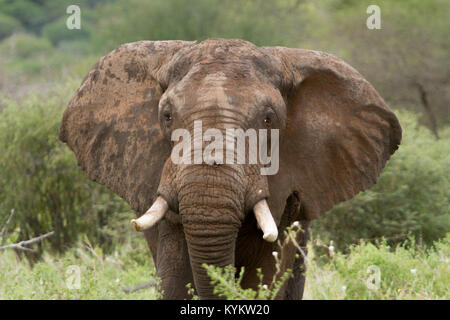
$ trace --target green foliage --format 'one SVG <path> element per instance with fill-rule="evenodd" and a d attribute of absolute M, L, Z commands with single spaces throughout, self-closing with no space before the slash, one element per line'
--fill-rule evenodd
<path fill-rule="evenodd" d="M 381 30 L 369 30 L 366 26 L 366 8 L 374 2 L 367 0 L 331 0 L 315 5 L 328 13 L 320 18 L 312 18 L 311 29 L 315 36 L 315 47 L 334 53 L 345 59 L 368 79 L 380 92 L 384 99 L 397 108 L 404 108 L 425 114 L 421 121 L 427 124 L 438 135 L 438 128 L 450 122 L 450 112 L 448 106 L 450 101 L 449 78 L 447 71 L 450 67 L 450 51 L 448 45 L 448 39 L 450 2 L 445 0 L 432 0 L 428 1 L 412 0 L 397 1 L 393 0 L 381 0 L 376 3 L 381 9 Z M 423 102 L 422 89 L 425 93 L 427 103 Z M 321 29 L 321 35 L 316 31 Z"/>
<path fill-rule="evenodd" d="M 300 13 L 294 1 L 282 1 L 270 2 L 262 0 L 248 0 L 244 1 L 230 0 L 195 0 L 191 1 L 175 0 L 157 0 L 151 1 L 135 0 L 125 2 L 119 1 L 99 7 L 93 15 L 100 17 L 97 21 L 92 21 L 97 31 L 94 36 L 95 45 L 100 49 L 106 48 L 109 50 L 123 43 L 141 40 L 166 40 L 170 39 L 201 40 L 220 37 L 227 38 L 239 38 L 248 40 L 260 45 L 277 45 L 286 44 L 294 39 L 293 28 L 300 18 Z"/>
<path fill-rule="evenodd" d="M 427 249 L 415 243 L 414 238 L 392 248 L 384 239 L 376 244 L 362 243 L 357 246 L 351 246 L 348 254 L 339 252 L 334 255 L 325 263 L 320 263 L 314 245 L 310 250 L 308 257 L 312 263 L 307 270 L 307 279 L 305 293 L 305 299 L 324 299 L 321 293 L 324 289 L 329 299 L 448 299 L 450 280 L 449 274 L 450 238 L 446 238 L 436 242 Z M 320 278 L 320 282 L 316 281 L 314 274 Z"/>
<path fill-rule="evenodd" d="M 0 299 L 159 299 L 161 296 L 153 263 L 145 243 L 141 237 L 135 237 L 128 230 L 126 239 L 122 244 L 116 244 L 110 254 L 104 253 L 101 247 L 95 246 L 86 237 L 62 254 L 53 254 L 45 253 L 40 261 L 31 266 L 24 260 L 17 259 L 13 250 L 0 251 Z M 402 245 L 390 248 L 384 240 L 376 244 L 364 243 L 351 247 L 350 253 L 337 252 L 330 257 L 319 256 L 316 241 L 311 242 L 308 249 L 305 293 L 303 299 L 363 299 L 449 299 L 448 289 L 450 282 L 449 260 L 450 256 L 450 235 L 445 239 L 440 240 L 427 249 L 416 244 L 412 239 Z M 211 267 L 207 267 L 216 284 L 216 292 L 226 299 L 271 299 L 276 296 L 275 289 L 259 286 L 257 292 L 241 288 L 239 279 L 234 279 L 234 269 L 228 267 L 223 269 Z M 81 273 L 80 289 L 68 289 L 67 284 L 70 266 L 79 266 Z M 150 288 L 126 294 L 123 289 L 150 282 L 156 284 Z M 367 283 L 377 283 L 372 280 L 378 267 L 380 274 L 378 285 L 368 287 Z M 192 284 L 186 290 L 192 291 Z"/>
<path fill-rule="evenodd" d="M 55 234 L 49 240 L 54 249 L 61 250 L 78 240 L 80 234 L 86 234 L 97 243 L 112 244 L 114 240 L 120 239 L 120 233 L 123 229 L 118 227 L 110 216 L 116 214 L 122 222 L 133 216 L 125 203 L 99 185 L 89 182 L 77 165 L 72 152 L 58 140 L 58 134 L 60 122 L 67 97 L 74 87 L 53 90 L 49 95 L 32 95 L 19 103 L 6 99 L 0 100 L 0 168 L 0 221 L 6 220 L 6 215 L 13 207 L 17 214 L 10 229 L 19 231 L 12 240 L 21 240 L 54 230 Z M 111 231 L 111 226 L 117 226 L 115 232 Z M 108 221 L 110 226 L 106 227 Z"/>
<path fill-rule="evenodd" d="M 111 254 L 106 254 L 98 247 L 92 246 L 88 240 L 81 241 L 61 255 L 52 255 L 46 252 L 40 261 L 31 266 L 24 260 L 17 260 L 13 250 L 0 251 L 0 299 L 140 299 L 157 299 L 161 297 L 158 288 L 159 281 L 157 280 L 154 265 L 145 242 L 140 238 L 129 239 L 125 244 L 115 247 Z M 125 293 L 125 287 L 133 288 L 138 285 L 151 281 L 155 284 L 150 287 L 140 291 Z M 74 268 L 79 268 L 80 282 L 80 288 L 71 288 L 67 285 L 76 284 L 69 279 L 74 275 Z"/>
<path fill-rule="evenodd" d="M 283 240 L 278 242 L 279 251 L 273 252 L 273 256 L 275 261 L 275 271 L 272 279 L 265 279 L 260 268 L 256 270 L 259 282 L 256 290 L 250 288 L 242 289 L 241 284 L 245 270 L 242 266 L 238 276 L 236 268 L 232 266 L 227 266 L 223 268 L 204 264 L 203 266 L 206 270 L 208 275 L 211 279 L 211 284 L 214 285 L 214 293 L 223 298 L 230 300 L 272 300 L 276 299 L 281 289 L 292 275 L 292 270 L 283 268 L 281 256 L 289 243 L 293 243 L 296 247 L 300 249 L 298 254 L 304 254 L 296 240 L 298 232 L 303 232 L 298 222 L 293 225 L 288 227 L 284 232 Z"/>
<path fill-rule="evenodd" d="M 410 234 L 414 235 L 417 240 L 425 244 L 429 244 L 445 235 L 450 229 L 450 215 L 448 203 L 450 196 L 450 178 L 447 171 L 450 166 L 450 140 L 447 136 L 437 141 L 428 129 L 418 124 L 418 115 L 400 111 L 398 115 L 403 128 L 403 139 L 399 149 L 387 164 L 376 185 L 352 199 L 337 205 L 320 219 L 313 223 L 313 231 L 323 240 L 328 242 L 332 239 L 341 250 L 360 239 L 375 240 L 384 237 L 392 243 L 402 241 Z"/>
<path fill-rule="evenodd" d="M 10 35 L 14 32 L 19 30 L 21 28 L 21 24 L 18 20 L 13 17 L 3 14 L 0 13 L 0 39 L 4 38 Z"/>
<path fill-rule="evenodd" d="M 325 257 L 319 254 L 315 241 L 309 244 L 306 271 L 305 299 L 345 299 L 350 300 L 359 299 L 448 299 L 448 288 L 450 284 L 450 269 L 449 265 L 450 251 L 450 233 L 446 238 L 436 241 L 428 248 L 417 245 L 412 238 L 394 247 L 390 247 L 384 239 L 375 244 L 363 242 L 359 245 L 351 246 L 349 253 L 335 252 Z M 274 299 L 280 287 L 287 278 L 288 273 L 278 282 L 278 286 L 263 287 L 261 282 L 257 291 L 250 289 L 244 289 L 239 285 L 242 279 L 243 269 L 235 279 L 235 269 L 230 267 L 220 268 L 205 265 L 215 287 L 215 292 L 223 298 L 235 300 L 268 299 Z"/>
<path fill-rule="evenodd" d="M 87 39 L 90 35 L 89 27 L 83 25 L 82 29 L 73 29 L 71 30 L 66 27 L 66 16 L 57 20 L 47 24 L 42 28 L 42 36 L 51 41 L 53 45 L 57 45 L 64 41 L 71 41 L 83 39 Z"/>
<path fill-rule="evenodd" d="M 0 0 L 0 13 L 13 19 L 19 21 L 20 25 L 24 27 L 28 33 L 32 33 L 38 35 L 42 32 L 42 27 L 59 19 L 67 18 L 66 8 L 70 5 L 78 5 L 84 11 L 88 11 L 93 9 L 97 5 L 107 2 L 107 0 L 79 0 L 75 1 L 69 0 L 60 0 L 56 1 L 52 0 Z M 64 23 L 61 28 L 66 28 Z M 0 29 L 0 34 L 2 33 Z"/>
<path fill-rule="evenodd" d="M 5 68 L 11 75 L 11 77 L 17 77 L 18 74 L 39 74 L 45 67 L 48 63 L 50 56 L 54 56 L 54 48 L 48 40 L 44 38 L 37 37 L 31 34 L 18 33 L 10 36 L 0 43 L 0 55 L 3 59 L 0 62 L 6 64 Z"/>
<path fill-rule="evenodd" d="M 45 20 L 46 15 L 45 14 L 44 8 L 37 3 L 33 1 L 27 0 L 0 0 L 0 7 L 3 13 L 12 17 L 20 21 L 22 25 L 26 27 L 31 29 L 38 28 Z"/>
<path fill-rule="evenodd" d="M 39 38 L 30 34 L 21 33 L 14 35 L 6 40 L 2 42 L 0 49 L 2 54 L 7 57 L 15 57 L 21 59 L 35 58 L 39 56 L 49 54 L 53 49 L 52 45 L 47 39 L 43 38 Z"/>
<path fill-rule="evenodd" d="M 207 271 L 208 276 L 211 278 L 211 282 L 214 286 L 214 293 L 220 297 L 229 300 L 273 300 L 279 292 L 282 286 L 288 279 L 290 275 L 289 271 L 284 273 L 277 281 L 275 278 L 270 286 L 263 284 L 263 276 L 260 269 L 257 270 L 260 281 L 258 285 L 258 289 L 254 290 L 250 288 L 245 289 L 240 286 L 243 278 L 245 269 L 241 268 L 238 276 L 236 277 L 237 272 L 235 267 L 229 266 L 222 268 L 211 265 L 204 264 L 203 266 Z"/>

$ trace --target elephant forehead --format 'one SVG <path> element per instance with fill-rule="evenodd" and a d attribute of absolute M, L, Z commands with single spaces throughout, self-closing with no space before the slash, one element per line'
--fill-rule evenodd
<path fill-rule="evenodd" d="M 251 106 L 255 105 L 264 93 L 261 90 L 255 81 L 240 81 L 234 78 L 225 72 L 219 71 L 203 75 L 201 78 L 192 79 L 191 77 L 186 77 L 171 90 L 166 94 L 176 108 L 181 111 L 183 110 L 198 111 L 205 109 L 212 109 L 216 110 L 216 115 L 228 113 L 234 110 L 246 114 L 245 110 L 247 106 Z"/>
<path fill-rule="evenodd" d="M 224 72 L 220 71 L 218 72 L 209 74 L 204 77 L 203 81 L 203 85 L 206 86 L 210 85 L 212 83 L 220 85 L 223 85 L 228 79 Z"/>
<path fill-rule="evenodd" d="M 197 58 L 191 61 L 201 62 L 214 68 L 232 69 L 235 74 L 234 78 L 243 78 L 242 75 L 250 75 L 263 81 L 276 82 L 280 81 L 279 76 L 283 69 L 283 65 L 280 59 L 276 56 L 267 52 L 264 47 L 258 47 L 251 43 L 246 41 L 235 39 L 210 39 L 202 42 L 192 48 Z"/>
<path fill-rule="evenodd" d="M 254 54 L 258 52 L 258 47 L 251 43 L 250 42 L 238 39 L 208 39 L 196 45 L 193 51 L 195 51 L 197 56 L 203 59 L 205 58 L 216 59 L 228 59 L 245 55 Z"/>
<path fill-rule="evenodd" d="M 196 103 L 200 106 L 206 106 L 211 103 L 220 107 L 224 107 L 225 108 L 230 106 L 225 89 L 225 85 L 229 80 L 226 75 L 222 72 L 218 72 L 216 73 L 209 74 L 202 80 L 197 92 Z"/>
<path fill-rule="evenodd" d="M 249 76 L 266 77 L 275 73 L 279 68 L 276 57 L 268 55 L 264 49 L 256 46 L 250 42 L 234 39 L 209 39 L 185 49 L 176 54 L 172 60 L 168 70 L 168 79 L 178 81 L 185 77 L 188 74 L 194 78 L 217 72 L 221 70 L 228 73 L 233 73 L 233 78 L 248 78 Z"/>

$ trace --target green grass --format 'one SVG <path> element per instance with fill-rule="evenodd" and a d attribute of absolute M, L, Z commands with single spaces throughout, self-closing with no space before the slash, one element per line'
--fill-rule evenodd
<path fill-rule="evenodd" d="M 307 279 L 304 299 L 358 299 L 396 300 L 411 299 L 450 299 L 450 270 L 449 266 L 450 250 L 450 236 L 435 243 L 427 249 L 418 245 L 412 239 L 391 249 L 384 240 L 375 245 L 371 243 L 363 243 L 350 247 L 350 253 L 346 254 L 338 252 L 323 259 L 316 255 L 317 250 L 311 250 L 308 255 L 310 263 L 307 273 Z"/>
<path fill-rule="evenodd" d="M 307 277 L 304 299 L 449 299 L 450 277 L 449 263 L 450 253 L 450 235 L 434 244 L 431 248 L 426 249 L 417 245 L 412 241 L 391 249 L 384 241 L 377 244 L 363 243 L 356 246 L 352 246 L 348 254 L 337 252 L 330 256 L 328 252 L 320 253 L 318 242 L 314 241 L 309 245 Z M 128 294 L 124 292 L 124 287 L 134 287 L 139 284 L 157 280 L 153 263 L 148 249 L 143 238 L 137 237 L 120 246 L 110 254 L 103 254 L 99 248 L 93 246 L 86 240 L 68 250 L 62 255 L 44 254 L 42 260 L 31 267 L 26 260 L 18 259 L 13 250 L 0 251 L 0 299 L 157 299 L 161 296 L 155 286 Z M 235 284 L 225 285 L 229 279 L 223 278 L 218 281 L 222 284 L 221 291 L 224 297 L 238 297 L 249 296 L 249 292 L 236 288 Z M 80 289 L 68 289 L 67 283 L 71 275 L 72 266 L 77 266 L 80 271 Z M 379 285 L 374 280 L 377 270 L 381 271 Z M 268 298 L 272 295 L 258 293 L 257 298 Z M 215 272 L 220 277 L 225 273 Z M 368 288 L 367 282 L 373 283 Z M 260 290 L 267 290 L 261 286 Z"/>
<path fill-rule="evenodd" d="M 44 254 L 42 260 L 31 267 L 26 260 L 20 260 L 16 258 L 15 253 L 11 250 L 0 252 L 0 299 L 157 299 L 160 295 L 154 287 L 126 294 L 123 289 L 127 286 L 133 288 L 137 285 L 156 279 L 155 270 L 151 256 L 144 239 L 140 237 L 127 244 L 121 246 L 110 255 L 104 255 L 99 248 L 92 247 L 89 243 L 85 241 L 72 248 L 62 255 L 53 256 L 49 254 Z M 80 289 L 69 289 L 67 284 L 77 284 L 69 279 L 74 275 L 74 266 L 80 270 Z"/>

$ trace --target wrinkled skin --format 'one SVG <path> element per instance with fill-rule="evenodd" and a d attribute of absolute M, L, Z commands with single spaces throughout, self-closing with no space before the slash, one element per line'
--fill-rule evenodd
<path fill-rule="evenodd" d="M 180 41 L 143 41 L 123 45 L 101 59 L 88 74 L 67 108 L 61 125 L 60 138 L 74 151 L 79 163 L 91 179 L 105 185 L 126 200 L 140 217 L 159 195 L 167 201 L 170 210 L 158 224 L 144 232 L 155 262 L 165 299 L 188 299 L 186 283 L 193 283 L 197 294 L 203 299 L 216 299 L 202 264 L 246 266 L 242 286 L 255 288 L 257 284 L 256 269 L 261 267 L 265 283 L 270 283 L 275 271 L 272 252 L 280 250 L 277 244 L 264 241 L 251 209 L 259 200 L 266 199 L 279 231 L 279 239 L 284 239 L 283 230 L 295 221 L 300 221 L 304 232 L 298 235 L 298 242 L 304 247 L 307 241 L 310 221 L 319 217 L 336 203 L 350 198 L 374 184 L 386 162 L 399 145 L 401 138 L 401 128 L 396 118 L 372 86 L 354 69 L 338 58 L 321 52 L 277 47 L 257 47 L 243 40 L 210 39 L 200 43 Z M 207 128 L 280 129 L 280 167 L 277 175 L 261 176 L 258 164 L 212 165 L 205 163 L 194 165 L 175 165 L 170 159 L 172 144 L 169 137 L 175 128 L 185 128 L 192 131 L 194 120 L 202 120 L 204 132 Z M 295 276 L 287 281 L 277 296 L 281 299 L 301 299 L 304 285 L 304 264 L 302 258 L 296 258 L 294 245 L 288 244 L 280 254 L 282 270 L 292 269 Z"/>

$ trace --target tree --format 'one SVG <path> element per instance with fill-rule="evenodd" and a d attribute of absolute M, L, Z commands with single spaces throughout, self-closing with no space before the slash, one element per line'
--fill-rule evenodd
<path fill-rule="evenodd" d="M 448 37 L 450 2 L 442 0 L 423 1 L 415 0 L 394 1 L 390 0 L 377 2 L 381 9 L 381 30 L 371 30 L 366 27 L 366 10 L 371 1 L 328 1 L 328 23 L 324 24 L 326 36 L 319 40 L 320 46 L 344 58 L 367 78 L 387 101 L 395 107 L 419 111 L 425 114 L 424 121 L 432 131 L 436 138 L 440 137 L 438 131 L 439 127 L 450 122 L 449 106 L 450 102 L 450 54 Z"/>

